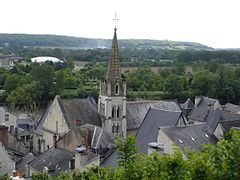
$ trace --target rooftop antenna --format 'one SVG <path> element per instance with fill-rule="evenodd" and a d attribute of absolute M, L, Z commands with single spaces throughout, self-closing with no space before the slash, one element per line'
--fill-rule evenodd
<path fill-rule="evenodd" d="M 119 19 L 117 19 L 117 13 L 115 11 L 115 18 L 113 19 L 115 22 L 115 29 L 118 29 L 116 28 L 117 22 Z"/>

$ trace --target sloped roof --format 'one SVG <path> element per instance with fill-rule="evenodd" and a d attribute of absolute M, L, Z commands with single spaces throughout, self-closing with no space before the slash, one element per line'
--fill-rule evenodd
<path fill-rule="evenodd" d="M 97 111 L 97 105 L 94 100 L 90 98 L 84 99 L 62 99 L 58 96 L 54 97 L 56 98 L 60 107 L 67 124 L 69 128 L 73 128 L 74 126 L 75 120 L 80 120 L 80 125 L 85 125 L 83 124 L 89 123 L 94 125 L 101 126 L 101 119 Z M 51 102 L 46 111 L 43 114 L 41 118 L 38 123 L 34 132 L 40 135 L 42 135 L 42 126 L 48 114 L 51 109 L 53 102 Z"/>
<path fill-rule="evenodd" d="M 177 123 L 182 113 L 181 111 L 171 111 L 153 108 L 150 108 L 139 129 L 137 132 L 136 136 L 137 142 L 137 146 L 140 153 L 147 153 L 147 144 L 150 142 L 156 142 L 158 134 L 159 126 L 175 126 Z M 115 150 L 114 150 L 101 162 L 101 166 L 111 166 L 115 167 L 118 165 L 117 160 L 117 155 Z"/>
<path fill-rule="evenodd" d="M 228 112 L 219 109 L 215 109 L 217 110 L 210 111 L 206 119 L 206 122 L 203 128 L 208 132 L 211 133 L 213 133 L 217 127 L 218 124 L 220 123 L 222 127 L 224 132 L 228 131 L 231 127 L 240 127 L 240 114 L 236 114 Z"/>
<path fill-rule="evenodd" d="M 222 106 L 223 108 L 223 110 L 234 113 L 240 113 L 240 106 L 230 103 L 228 103 Z"/>
<path fill-rule="evenodd" d="M 118 166 L 117 159 L 117 155 L 115 149 L 111 149 L 113 150 L 107 155 L 106 154 L 106 158 L 101 162 L 100 166 L 105 167 L 109 166 L 116 167 Z"/>
<path fill-rule="evenodd" d="M 112 148 L 108 146 L 114 145 L 115 136 L 114 134 L 103 129 L 103 128 L 91 125 L 89 126 L 93 127 L 92 132 L 92 136 L 91 147 L 95 149 L 104 148 Z"/>
<path fill-rule="evenodd" d="M 142 153 L 147 153 L 148 145 L 149 142 L 157 142 L 158 131 L 160 126 L 176 126 L 179 120 L 180 116 L 182 116 L 182 112 L 180 111 L 169 111 L 160 109 L 150 108 L 139 129 L 137 132 L 136 136 L 137 142 L 137 147 L 139 148 L 139 152 Z"/>
<path fill-rule="evenodd" d="M 45 111 L 42 115 L 38 122 L 37 122 L 34 132 L 35 133 L 42 136 L 43 135 L 43 131 L 42 126 L 51 108 L 52 104 L 52 102 L 51 102 Z"/>
<path fill-rule="evenodd" d="M 199 150 L 199 148 L 202 144 L 206 144 L 210 143 L 211 144 L 215 144 L 217 143 L 217 139 L 214 135 L 208 134 L 207 133 L 203 128 L 204 124 L 199 124 L 195 125 L 186 126 L 178 127 L 160 127 L 160 128 L 171 140 L 174 144 L 178 145 L 178 147 L 183 148 L 186 146 L 197 151 Z"/>
<path fill-rule="evenodd" d="M 201 99 L 199 103 L 200 104 L 197 104 L 189 114 L 188 117 L 189 119 L 198 121 L 202 122 L 206 120 L 206 117 L 209 111 L 209 106 L 214 106 L 214 104 L 219 100 L 205 97 L 201 97 Z"/>
<path fill-rule="evenodd" d="M 68 150 L 74 152 L 76 147 L 83 143 L 89 143 L 85 145 L 91 146 L 93 149 L 106 148 L 110 148 L 108 147 L 114 144 L 115 137 L 112 133 L 107 131 L 100 127 L 93 125 L 87 123 L 79 127 L 75 127 L 71 129 L 68 133 L 63 136 L 62 139 L 57 142 L 57 146 L 64 148 L 61 146 L 67 146 Z M 87 133 L 88 142 L 85 142 L 84 138 L 86 135 L 86 131 Z"/>
<path fill-rule="evenodd" d="M 169 101 L 129 101 L 128 103 L 127 101 L 126 109 L 127 127 L 128 130 L 135 129 L 139 128 L 150 107 L 155 108 L 169 110 L 176 111 L 180 111 L 180 109 L 177 103 Z"/>
<path fill-rule="evenodd" d="M 73 154 L 63 150 L 56 148 L 52 148 L 46 151 L 37 158 L 30 162 L 29 165 L 35 170 L 41 172 L 45 169 L 47 169 L 48 170 L 50 175 L 52 176 L 56 176 L 61 172 L 69 172 L 69 160 L 70 162 L 73 158 Z"/>
<path fill-rule="evenodd" d="M 16 163 L 16 169 L 22 172 L 25 172 L 26 168 L 25 166 L 30 163 L 30 162 L 36 158 L 31 152 L 29 153 L 24 156 L 23 157 L 21 160 Z"/>
<path fill-rule="evenodd" d="M 193 109 L 194 107 L 194 103 L 192 102 L 190 98 L 189 98 L 182 104 L 180 104 L 180 107 L 183 109 Z"/>
<path fill-rule="evenodd" d="M 116 29 L 117 30 L 115 27 L 114 32 L 114 37 L 113 37 L 111 49 L 109 62 L 108 65 L 107 71 L 105 79 L 110 81 L 115 80 L 117 80 L 121 79 L 120 67 L 119 58 L 119 53 L 117 39 Z"/>
<path fill-rule="evenodd" d="M 92 103 L 89 99 L 61 99 L 59 98 L 62 109 L 67 118 L 66 118 L 71 127 L 75 126 L 74 125 L 74 121 L 76 120 L 80 120 L 80 124 L 83 125 L 87 123 L 93 124 L 94 125 L 101 126 L 101 119 L 97 111 L 97 105 Z"/>

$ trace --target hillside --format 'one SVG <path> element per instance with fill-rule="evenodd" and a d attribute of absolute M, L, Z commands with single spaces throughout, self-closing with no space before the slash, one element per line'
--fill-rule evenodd
<path fill-rule="evenodd" d="M 43 35 L 21 34 L 0 34 L 0 47 L 9 46 L 13 46 L 36 47 L 54 47 L 65 48 L 84 49 L 107 48 L 109 48 L 111 44 L 111 39 L 95 39 L 79 37 L 64 36 L 54 35 Z M 159 40 L 137 39 L 123 39 L 119 41 L 119 48 L 154 48 L 159 49 L 182 50 L 211 50 L 212 48 L 206 46 L 198 43 L 190 42 L 173 41 L 163 40 Z"/>

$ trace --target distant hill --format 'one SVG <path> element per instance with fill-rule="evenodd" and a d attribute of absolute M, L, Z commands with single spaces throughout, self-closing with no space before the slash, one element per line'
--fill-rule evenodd
<path fill-rule="evenodd" d="M 97 39 L 78 37 L 65 36 L 53 35 L 43 35 L 21 34 L 0 34 L 0 47 L 9 46 L 13 46 L 36 47 L 48 47 L 57 48 L 55 47 L 64 48 L 85 49 L 106 48 L 110 48 L 111 43 L 111 39 Z M 120 39 L 119 42 L 119 48 L 157 48 L 162 49 L 185 50 L 211 50 L 212 48 L 198 43 L 190 42 L 173 41 L 163 40 L 158 40 L 136 39 Z"/>

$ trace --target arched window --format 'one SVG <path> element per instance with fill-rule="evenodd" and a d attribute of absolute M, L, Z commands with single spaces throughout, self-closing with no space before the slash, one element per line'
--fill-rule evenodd
<path fill-rule="evenodd" d="M 114 112 L 115 110 L 113 106 L 112 109 L 112 118 L 114 118 L 115 113 Z"/>
<path fill-rule="evenodd" d="M 114 125 L 112 125 L 112 133 L 114 133 Z"/>
<path fill-rule="evenodd" d="M 120 117 L 120 108 L 118 106 L 117 111 L 117 117 Z"/>
<path fill-rule="evenodd" d="M 116 128 L 116 133 L 119 133 L 119 125 L 117 123 Z"/>
<path fill-rule="evenodd" d="M 116 85 L 115 88 L 115 94 L 118 95 L 119 93 L 119 85 Z"/>

